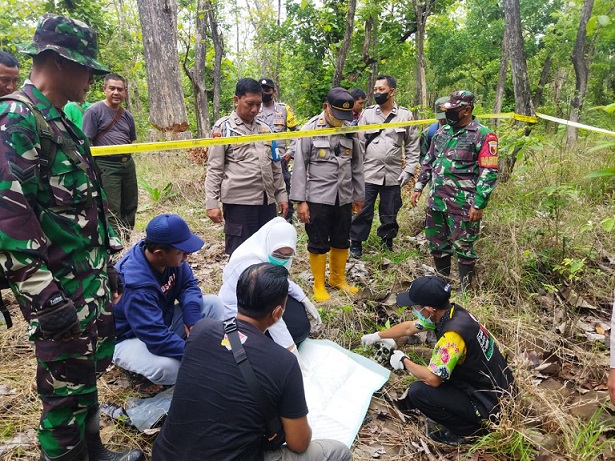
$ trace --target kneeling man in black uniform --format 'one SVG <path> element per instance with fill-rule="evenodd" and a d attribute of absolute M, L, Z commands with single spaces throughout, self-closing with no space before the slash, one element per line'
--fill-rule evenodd
<path fill-rule="evenodd" d="M 389 361 L 394 369 L 407 370 L 417 378 L 398 402 L 401 411 L 416 409 L 445 428 L 427 434 L 435 441 L 455 445 L 466 441 L 464 437 L 480 433 L 485 421 L 497 419 L 500 409 L 500 399 L 515 393 L 514 378 L 505 358 L 501 353 L 492 335 L 470 312 L 450 301 L 451 285 L 443 279 L 434 275 L 415 279 L 408 291 L 397 295 L 397 303 L 401 306 L 412 306 L 417 320 L 404 322 L 386 330 L 362 336 L 363 345 L 372 345 L 385 339 L 412 335 L 425 330 L 434 330 L 438 341 L 427 366 L 417 364 L 411 360 L 400 350 L 395 351 Z"/>

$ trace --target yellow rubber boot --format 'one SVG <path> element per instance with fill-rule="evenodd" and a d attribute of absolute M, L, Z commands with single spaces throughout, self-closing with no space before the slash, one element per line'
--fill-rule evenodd
<path fill-rule="evenodd" d="M 329 285 L 339 289 L 350 295 L 356 294 L 358 292 L 358 288 L 348 284 L 346 280 L 346 264 L 348 257 L 349 249 L 340 249 L 331 247 L 330 252 L 330 270 Z"/>
<path fill-rule="evenodd" d="M 309 257 L 311 270 L 314 278 L 313 290 L 314 294 L 314 298 L 316 302 L 321 302 L 329 300 L 330 298 L 325 286 L 325 273 L 327 257 L 327 254 L 315 254 L 310 252 Z"/>

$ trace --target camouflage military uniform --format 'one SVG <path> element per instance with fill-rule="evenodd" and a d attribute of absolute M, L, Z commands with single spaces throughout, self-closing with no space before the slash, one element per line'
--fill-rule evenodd
<path fill-rule="evenodd" d="M 427 213 L 425 231 L 431 254 L 436 258 L 443 258 L 455 252 L 461 264 L 472 265 L 478 260 L 473 245 L 479 236 L 480 222 L 469 222 L 470 207 L 484 209 L 495 186 L 497 175 L 497 136 L 489 129 L 481 124 L 473 117 L 472 123 L 456 131 L 449 125 L 445 125 L 436 132 L 428 153 L 422 165 L 422 171 L 415 185 L 415 191 L 422 191 L 426 185 L 430 184 L 430 192 L 427 202 Z"/>
<path fill-rule="evenodd" d="M 41 181 L 40 141 L 34 116 L 25 104 L 14 101 L 0 101 L 0 246 L 0 266 L 7 276 L 24 316 L 30 323 L 30 337 L 34 342 L 37 365 L 37 388 L 43 407 L 39 430 L 39 440 L 44 451 L 51 457 L 60 456 L 70 447 L 78 444 L 83 437 L 86 416 L 97 403 L 96 374 L 102 372 L 111 363 L 114 347 L 114 327 L 106 267 L 109 251 L 120 251 L 120 242 L 109 230 L 107 222 L 107 206 L 99 179 L 94 171 L 92 159 L 85 135 L 73 124 L 31 83 L 26 82 L 22 90 L 41 111 L 55 136 L 60 140 L 54 161 L 48 166 L 48 181 Z M 82 332 L 80 338 L 67 341 L 42 339 L 37 331 L 38 323 L 32 313 L 59 292 L 74 301 Z"/>

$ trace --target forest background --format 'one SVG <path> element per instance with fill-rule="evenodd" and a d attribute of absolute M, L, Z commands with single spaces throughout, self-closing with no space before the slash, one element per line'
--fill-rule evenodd
<path fill-rule="evenodd" d="M 538 112 L 612 131 L 615 125 L 615 4 L 610 0 L 335 0 L 317 1 L 248 0 L 223 2 L 210 0 L 21 1 L 5 0 L 0 5 L 0 47 L 20 59 L 22 79 L 27 76 L 31 61 L 17 49 L 30 41 L 38 19 L 46 12 L 55 12 L 85 21 L 99 32 L 100 59 L 128 80 L 127 108 L 136 116 L 139 142 L 208 136 L 213 122 L 233 109 L 232 97 L 237 79 L 270 77 L 278 84 L 280 99 L 291 106 L 302 123 L 320 112 L 328 90 L 335 85 L 364 88 L 370 105 L 375 76 L 389 73 L 398 79 L 396 102 L 410 108 L 418 119 L 433 117 L 433 101 L 457 89 L 469 89 L 477 95 L 476 115 L 511 111 L 531 116 Z M 484 120 L 500 137 L 501 176 L 483 220 L 482 239 L 478 242 L 479 264 L 475 290 L 461 301 L 496 335 L 513 366 L 523 396 L 506 408 L 501 424 L 476 444 L 453 451 L 433 444 L 425 436 L 420 418 L 402 421 L 389 400 L 403 391 L 412 378 L 397 372 L 375 397 L 353 448 L 354 459 L 603 460 L 615 458 L 615 414 L 605 391 L 608 366 L 609 323 L 615 280 L 615 141 L 611 136 L 541 120 L 536 124 L 499 120 Z M 424 210 L 403 208 L 394 252 L 383 251 L 373 234 L 367 242 L 364 259 L 349 264 L 349 276 L 364 289 L 357 300 L 334 294 L 331 302 L 322 306 L 323 336 L 361 353 L 360 336 L 412 316 L 394 304 L 394 293 L 406 288 L 411 278 L 429 273 L 431 263 L 423 236 Z M 181 214 L 209 243 L 191 260 L 204 292 L 218 292 L 224 258 L 222 228 L 206 220 L 204 206 L 204 151 L 137 153 L 140 186 L 138 224 L 130 244 L 140 238 L 149 219 L 162 211 Z M 37 459 L 32 429 L 36 427 L 39 410 L 33 383 L 34 364 L 25 326 L 15 305 L 11 306 L 16 327 L 0 334 L 0 459 Z M 123 404 L 136 392 L 112 371 L 101 378 L 101 400 Z M 105 432 L 112 445 L 138 444 L 150 454 L 152 438 L 120 425 Z M 298 283 L 311 293 L 303 226 L 298 226 L 300 250 L 293 268 Z M 430 349 L 399 344 L 418 361 L 428 359 Z M 97 81 L 87 99 L 93 102 L 103 98 L 102 81 Z"/>

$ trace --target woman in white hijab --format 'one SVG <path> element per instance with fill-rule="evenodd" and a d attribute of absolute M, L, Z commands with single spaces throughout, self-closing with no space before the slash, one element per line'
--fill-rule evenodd
<path fill-rule="evenodd" d="M 219 296 L 225 307 L 224 318 L 236 317 L 237 311 L 236 287 L 240 275 L 248 267 L 254 264 L 265 262 L 284 266 L 290 272 L 292 260 L 296 253 L 297 234 L 295 228 L 284 219 L 280 217 L 276 217 L 264 225 L 233 252 L 223 272 L 223 284 L 219 292 Z M 310 325 L 306 312 L 314 318 L 317 323 L 322 323 L 318 311 L 300 287 L 289 278 L 289 294 L 284 315 L 281 320 L 268 329 L 269 334 L 276 343 L 295 352 L 298 345 L 309 335 Z"/>

